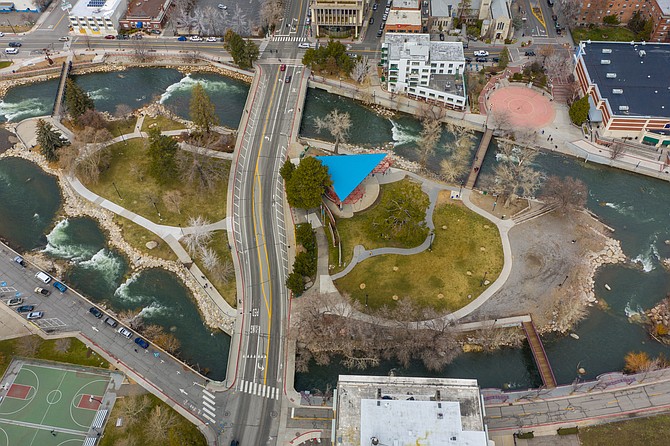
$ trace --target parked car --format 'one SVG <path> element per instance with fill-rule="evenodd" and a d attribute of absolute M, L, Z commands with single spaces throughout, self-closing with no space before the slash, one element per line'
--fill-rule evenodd
<path fill-rule="evenodd" d="M 65 41 L 69 41 L 69 37 L 67 36 L 63 36 L 59 38 L 58 41 L 65 42 Z"/>
<path fill-rule="evenodd" d="M 0 32 L 0 37 L 4 37 L 4 33 L 2 32 Z"/>
<path fill-rule="evenodd" d="M 103 38 L 110 40 L 114 40 L 116 37 L 113 35 L 107 35 Z"/>
<path fill-rule="evenodd" d="M 132 337 L 132 333 L 131 331 L 124 327 L 121 327 L 116 331 L 120 334 L 129 339 Z"/>
<path fill-rule="evenodd" d="M 444 33 L 440 33 L 439 36 L 440 41 L 444 41 L 445 40 L 445 36 Z"/>
<path fill-rule="evenodd" d="M 52 279 L 49 275 L 41 271 L 39 271 L 39 272 L 35 274 L 35 277 L 42 282 L 46 284 L 50 283 Z"/>
<path fill-rule="evenodd" d="M 67 287 L 63 284 L 61 282 L 55 281 L 54 280 L 53 286 L 58 289 L 61 293 L 63 293 L 67 291 Z"/>
<path fill-rule="evenodd" d="M 280 71 L 285 71 L 286 69 L 286 64 L 281 64 L 280 67 Z"/>
<path fill-rule="evenodd" d="M 493 57 L 491 58 L 492 62 L 497 63 L 499 63 L 500 60 L 499 57 Z"/>
<path fill-rule="evenodd" d="M 488 62 L 488 58 L 484 57 L 477 57 L 476 59 L 476 63 L 477 62 L 483 63 Z"/>
<path fill-rule="evenodd" d="M 307 42 L 301 42 L 298 44 L 298 48 L 306 49 L 310 47 L 309 43 Z"/>
<path fill-rule="evenodd" d="M 227 9 L 227 6 L 223 4 L 219 4 L 216 6 L 220 9 L 225 10 Z"/>
<path fill-rule="evenodd" d="M 311 18 L 309 17 L 307 17 L 305 21 L 305 25 L 310 25 L 311 21 Z"/>
<path fill-rule="evenodd" d="M 187 41 L 188 39 L 184 36 L 180 36 L 176 39 L 179 41 Z"/>
<path fill-rule="evenodd" d="M 144 36 L 140 33 L 133 33 L 131 37 L 132 39 L 141 40 L 143 37 Z"/>
<path fill-rule="evenodd" d="M 489 56 L 489 52 L 484 50 L 478 50 L 474 51 L 474 56 L 479 57 L 485 57 Z"/>
<path fill-rule="evenodd" d="M 89 312 L 97 318 L 99 319 L 102 318 L 103 314 L 100 310 L 95 307 L 91 307 L 89 310 Z"/>
<path fill-rule="evenodd" d="M 35 293 L 41 294 L 45 296 L 48 296 L 52 293 L 48 290 L 40 287 L 36 287 L 34 290 Z"/>
<path fill-rule="evenodd" d="M 24 259 L 20 256 L 15 256 L 13 260 L 17 263 L 23 267 L 26 267 L 26 263 Z"/>
<path fill-rule="evenodd" d="M 29 320 L 35 320 L 40 319 L 43 317 L 44 313 L 40 311 L 36 311 L 38 312 L 31 312 L 27 314 L 26 318 Z"/>
<path fill-rule="evenodd" d="M 285 78 L 285 82 L 287 83 L 291 83 L 290 82 L 292 78 L 292 76 L 291 75 L 287 75 Z"/>
<path fill-rule="evenodd" d="M 369 25 L 375 24 L 374 23 L 374 19 L 372 16 L 369 20 Z"/>
<path fill-rule="evenodd" d="M 230 446 L 239 446 L 239 441 L 237 440 L 233 440 L 232 439 L 231 444 Z"/>
<path fill-rule="evenodd" d="M 377 31 L 377 37 L 381 37 L 383 33 L 383 28 Z"/>
<path fill-rule="evenodd" d="M 15 297 L 6 301 L 6 304 L 9 306 L 13 306 L 20 305 L 23 303 L 23 299 L 20 297 Z"/>
<path fill-rule="evenodd" d="M 536 55 L 534 51 L 532 50 L 528 50 L 530 51 L 525 51 L 525 56 L 534 56 Z"/>
<path fill-rule="evenodd" d="M 207 37 L 206 40 L 208 42 L 216 42 L 217 40 L 217 38 L 215 37 Z"/>
<path fill-rule="evenodd" d="M 31 312 L 34 310 L 35 306 L 33 305 L 23 305 L 19 307 L 18 307 L 16 311 L 20 313 L 26 313 Z"/>
<path fill-rule="evenodd" d="M 376 11 L 378 9 L 378 5 L 376 2 L 373 6 L 373 11 Z"/>
<path fill-rule="evenodd" d="M 22 43 L 20 42 L 11 41 L 13 42 L 9 42 L 8 45 L 10 47 L 17 48 L 22 46 Z"/>
<path fill-rule="evenodd" d="M 149 347 L 149 343 L 145 340 L 140 337 L 137 337 L 134 342 L 141 347 L 145 349 L 146 349 Z"/>
<path fill-rule="evenodd" d="M 153 29 L 152 31 L 151 29 L 151 34 L 158 35 L 162 34 L 161 33 L 161 31 L 157 29 Z"/>
<path fill-rule="evenodd" d="M 118 322 L 114 319 L 111 317 L 107 317 L 104 322 L 113 328 L 115 328 L 118 326 Z"/>
<path fill-rule="evenodd" d="M 203 41 L 202 37 L 195 35 L 196 36 L 191 36 L 189 39 L 190 41 L 197 42 Z"/>
<path fill-rule="evenodd" d="M 7 48 L 4 50 L 5 54 L 18 54 L 19 52 L 20 51 L 16 48 Z"/>
<path fill-rule="evenodd" d="M 468 57 L 465 57 L 465 61 L 468 63 L 471 63 L 472 62 L 472 58 Z"/>

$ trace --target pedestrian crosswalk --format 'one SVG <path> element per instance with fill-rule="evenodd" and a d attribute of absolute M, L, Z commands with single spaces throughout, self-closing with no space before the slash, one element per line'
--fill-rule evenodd
<path fill-rule="evenodd" d="M 203 398 L 202 405 L 202 414 L 204 418 L 213 423 L 215 423 L 215 395 L 203 389 L 202 400 Z"/>
<path fill-rule="evenodd" d="M 278 388 L 257 383 L 243 380 L 238 380 L 237 390 L 245 393 L 276 400 L 279 400 L 280 395 L 280 391 Z"/>
<path fill-rule="evenodd" d="M 279 35 L 277 36 L 273 36 L 272 39 L 274 41 L 281 41 L 288 42 L 286 41 L 297 42 L 303 42 L 307 41 L 307 38 L 302 36 L 285 36 Z"/>

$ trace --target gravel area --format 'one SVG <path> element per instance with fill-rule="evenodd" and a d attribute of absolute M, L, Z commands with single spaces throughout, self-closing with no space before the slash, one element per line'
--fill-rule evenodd
<path fill-rule="evenodd" d="M 465 321 L 474 321 L 526 314 L 531 314 L 537 327 L 542 327 L 549 323 L 555 304 L 574 292 L 575 284 L 584 280 L 584 276 L 589 274 L 589 264 L 586 259 L 589 252 L 599 251 L 604 247 L 606 239 L 597 233 L 606 233 L 604 226 L 589 216 L 581 213 L 571 218 L 551 213 L 513 227 L 509 233 L 513 259 L 512 270 L 508 279 L 501 289 L 477 310 L 467 317 Z"/>

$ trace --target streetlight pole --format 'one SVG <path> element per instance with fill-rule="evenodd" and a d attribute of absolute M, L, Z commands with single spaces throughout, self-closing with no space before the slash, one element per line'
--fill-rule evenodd
<path fill-rule="evenodd" d="M 17 34 L 14 28 L 13 27 L 13 26 L 9 20 L 8 18 L 7 21 L 7 22 L 11 28 L 13 33 L 16 34 Z"/>
<path fill-rule="evenodd" d="M 112 182 L 114 188 L 117 194 L 122 201 L 124 199 L 122 198 L 118 189 L 114 182 Z"/>
<path fill-rule="evenodd" d="M 480 283 L 480 286 L 483 286 L 486 280 L 486 277 L 488 272 L 486 270 L 484 274 L 484 275 Z"/>

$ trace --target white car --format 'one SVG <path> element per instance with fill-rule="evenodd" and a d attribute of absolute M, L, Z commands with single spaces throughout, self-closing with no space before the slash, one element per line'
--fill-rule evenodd
<path fill-rule="evenodd" d="M 44 313 L 40 311 L 35 311 L 37 312 L 32 312 L 28 313 L 26 317 L 27 317 L 28 320 L 33 320 L 40 319 L 43 317 Z"/>
<path fill-rule="evenodd" d="M 306 42 L 302 42 L 298 44 L 298 48 L 301 48 L 306 49 L 310 48 L 310 44 Z"/>
<path fill-rule="evenodd" d="M 61 37 L 57 40 L 62 41 L 69 41 L 69 37 L 68 36 L 64 36 L 62 37 Z"/>
<path fill-rule="evenodd" d="M 216 6 L 220 9 L 225 10 L 227 9 L 227 6 L 223 4 L 219 4 Z"/>
<path fill-rule="evenodd" d="M 123 335 L 125 337 L 130 339 L 132 336 L 132 332 L 125 328 L 126 327 L 122 327 L 117 330 L 119 334 Z"/>
<path fill-rule="evenodd" d="M 0 32 L 0 37 L 4 37 L 4 33 L 2 32 Z"/>
<path fill-rule="evenodd" d="M 206 41 L 209 42 L 216 42 L 217 40 L 217 38 L 215 37 L 210 37 L 206 38 Z"/>
<path fill-rule="evenodd" d="M 474 56 L 477 57 L 485 57 L 489 56 L 489 52 L 487 51 L 481 50 L 477 50 L 479 51 L 474 51 Z"/>
<path fill-rule="evenodd" d="M 203 38 L 199 36 L 192 36 L 188 39 L 191 41 L 198 42 L 203 41 Z"/>

